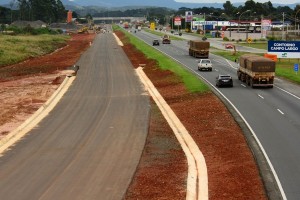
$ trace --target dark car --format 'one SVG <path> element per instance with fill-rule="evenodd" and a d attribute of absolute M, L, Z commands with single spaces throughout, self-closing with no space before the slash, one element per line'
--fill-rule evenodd
<path fill-rule="evenodd" d="M 153 40 L 153 46 L 159 46 L 160 45 L 159 40 Z"/>
<path fill-rule="evenodd" d="M 216 86 L 219 87 L 226 86 L 233 87 L 233 81 L 231 76 L 229 75 L 220 75 L 216 77 Z"/>

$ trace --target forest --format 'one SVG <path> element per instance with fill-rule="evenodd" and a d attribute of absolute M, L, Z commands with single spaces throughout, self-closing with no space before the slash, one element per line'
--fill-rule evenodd
<path fill-rule="evenodd" d="M 220 21 L 237 20 L 240 18 L 242 20 L 254 20 L 269 19 L 273 21 L 289 21 L 293 24 L 299 24 L 300 20 L 300 4 L 293 9 L 288 6 L 284 6 L 274 7 L 271 1 L 263 3 L 257 2 L 253 0 L 248 0 L 242 5 L 236 8 L 230 1 L 226 1 L 223 5 L 223 8 L 204 7 L 196 8 L 191 8 L 183 7 L 176 10 L 159 7 L 149 7 L 134 9 L 111 10 L 106 8 L 89 7 L 86 12 L 73 10 L 73 18 L 96 17 L 146 17 L 148 21 L 157 21 L 161 24 L 165 24 L 172 16 L 184 16 L 186 11 L 191 11 L 196 15 L 205 15 L 206 20 Z M 60 22 L 65 22 L 66 20 L 67 11 L 60 0 L 11 0 L 10 4 L 10 8 L 2 7 L 0 5 L 0 24 L 9 24 L 16 20 L 26 20 L 31 21 L 40 20 L 47 23 Z"/>

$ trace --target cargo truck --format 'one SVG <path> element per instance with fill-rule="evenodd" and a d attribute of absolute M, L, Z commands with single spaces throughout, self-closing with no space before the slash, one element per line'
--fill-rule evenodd
<path fill-rule="evenodd" d="M 168 35 L 164 35 L 162 38 L 162 43 L 165 44 L 170 44 L 171 43 L 170 36 Z"/>
<path fill-rule="evenodd" d="M 245 54 L 240 57 L 239 62 L 239 66 L 237 72 L 238 79 L 244 82 L 248 85 L 252 87 L 268 87 L 273 88 L 273 86 L 275 75 L 275 68 L 276 64 L 275 61 L 271 60 L 271 59 L 256 55 L 250 54 Z"/>
<path fill-rule="evenodd" d="M 190 41 L 189 42 L 190 45 L 189 50 L 189 55 L 198 58 L 207 58 L 209 57 L 209 53 L 210 43 L 208 41 L 192 40 Z"/>

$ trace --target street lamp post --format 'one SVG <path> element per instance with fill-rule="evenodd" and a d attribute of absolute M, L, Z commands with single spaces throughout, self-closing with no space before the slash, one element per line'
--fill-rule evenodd
<path fill-rule="evenodd" d="M 239 27 L 238 30 L 240 34 L 240 29 L 241 17 L 244 13 L 251 12 L 251 10 L 247 10 L 243 12 L 242 12 L 239 17 Z M 246 34 L 246 37 L 249 37 L 248 36 L 248 34 Z M 245 38 L 247 39 L 249 38 L 247 38 Z M 247 33 L 248 33 L 248 32 L 247 31 Z"/>
<path fill-rule="evenodd" d="M 295 17 L 295 32 L 296 30 L 296 23 L 297 17 L 296 19 L 298 12 L 299 14 L 300 9 L 296 12 Z M 299 33 L 299 28 L 298 31 Z"/>
<path fill-rule="evenodd" d="M 242 12 L 239 17 L 238 30 L 239 33 L 240 31 L 240 20 L 241 16 L 245 13 L 250 12 L 250 10 L 245 10 L 247 11 Z"/>

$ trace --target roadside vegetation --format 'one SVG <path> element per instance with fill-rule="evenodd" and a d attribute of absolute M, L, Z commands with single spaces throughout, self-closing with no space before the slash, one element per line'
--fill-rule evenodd
<path fill-rule="evenodd" d="M 238 45 L 243 46 L 250 47 L 254 48 L 267 50 L 268 48 L 268 43 L 266 42 L 254 42 L 249 44 L 247 43 L 237 43 Z"/>
<path fill-rule="evenodd" d="M 17 63 L 30 58 L 40 56 L 52 52 L 57 49 L 65 45 L 67 40 L 68 40 L 69 36 L 59 35 L 52 35 L 46 34 L 38 35 L 32 36 L 34 35 L 20 35 L 16 36 L 6 35 L 0 35 L 0 67 Z"/>
<path fill-rule="evenodd" d="M 113 26 L 114 30 L 119 30 L 125 33 L 128 38 L 130 43 L 131 43 L 139 50 L 145 54 L 148 58 L 153 59 L 157 61 L 159 66 L 162 70 L 169 70 L 179 76 L 185 85 L 186 88 L 191 92 L 205 92 L 209 91 L 209 87 L 192 73 L 184 68 L 178 63 L 173 60 L 142 41 L 117 26 Z"/>

